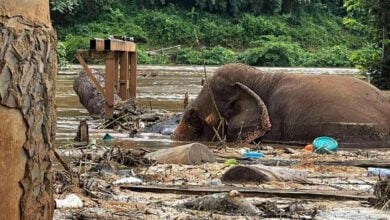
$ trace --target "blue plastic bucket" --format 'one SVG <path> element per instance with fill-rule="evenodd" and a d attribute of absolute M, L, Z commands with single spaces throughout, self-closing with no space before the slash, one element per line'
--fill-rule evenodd
<path fill-rule="evenodd" d="M 336 152 L 338 148 L 338 142 L 334 139 L 329 137 L 323 136 L 325 137 L 319 137 L 313 140 L 313 152 L 315 152 L 321 154 L 333 152 Z"/>

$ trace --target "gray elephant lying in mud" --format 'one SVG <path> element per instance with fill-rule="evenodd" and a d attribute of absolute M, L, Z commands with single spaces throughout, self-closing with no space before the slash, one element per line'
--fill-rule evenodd
<path fill-rule="evenodd" d="M 335 138 L 341 147 L 390 147 L 390 102 L 381 91 L 369 84 L 353 77 L 328 75 L 303 75 L 276 73 L 264 73 L 249 66 L 241 64 L 228 64 L 218 69 L 203 88 L 198 96 L 185 110 L 181 121 L 172 136 L 174 140 L 210 141 L 214 139 L 217 129 L 222 138 L 225 134 L 227 141 L 243 141 L 249 143 L 256 140 L 278 143 L 303 144 L 311 143 L 314 138 L 321 136 L 329 136 Z"/>

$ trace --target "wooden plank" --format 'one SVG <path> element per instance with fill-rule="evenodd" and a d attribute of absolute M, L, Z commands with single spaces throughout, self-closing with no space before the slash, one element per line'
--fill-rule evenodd
<path fill-rule="evenodd" d="M 82 57 L 78 52 L 76 56 L 76 57 L 91 80 L 92 80 L 96 87 L 103 96 L 105 99 L 107 105 L 109 106 L 113 106 L 113 101 L 108 100 L 107 97 L 107 96 L 103 88 L 100 84 L 99 82 L 94 76 L 86 63 Z"/>
<path fill-rule="evenodd" d="M 128 88 L 129 84 L 128 85 L 129 77 L 129 52 L 121 52 L 120 57 L 120 72 L 119 83 L 119 87 L 118 92 L 119 90 L 119 96 L 120 96 L 122 100 L 127 100 L 129 97 L 129 92 Z"/>
<path fill-rule="evenodd" d="M 111 53 L 111 55 L 106 57 L 105 62 L 105 67 L 106 71 L 105 78 L 105 84 L 106 100 L 109 102 L 113 103 L 114 101 L 114 85 L 115 75 L 114 77 L 115 71 L 115 67 L 116 61 L 114 53 Z M 113 106 L 106 105 L 105 108 L 105 118 L 108 119 L 113 117 Z"/>
<path fill-rule="evenodd" d="M 137 82 L 136 84 L 137 68 L 137 54 L 136 52 L 132 52 L 129 54 L 130 64 L 130 78 L 129 92 L 130 98 L 136 98 L 136 88 Z"/>
<path fill-rule="evenodd" d="M 168 193 L 180 194 L 201 195 L 212 194 L 216 193 L 229 192 L 235 190 L 239 192 L 243 195 L 247 197 L 281 197 L 288 198 L 311 199 L 322 199 L 339 201 L 342 200 L 365 200 L 374 199 L 375 197 L 371 194 L 366 193 L 358 191 L 322 190 L 311 190 L 289 189 L 265 189 L 250 187 L 222 186 L 201 186 L 195 185 L 179 186 L 169 185 L 147 186 L 125 185 L 120 187 L 121 189 L 125 189 L 138 192 Z"/>

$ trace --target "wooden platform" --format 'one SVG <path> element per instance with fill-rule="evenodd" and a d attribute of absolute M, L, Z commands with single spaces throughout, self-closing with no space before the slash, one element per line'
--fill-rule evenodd
<path fill-rule="evenodd" d="M 112 118 L 113 115 L 114 95 L 115 88 L 117 91 L 121 99 L 126 100 L 130 98 L 136 98 L 136 85 L 137 63 L 136 43 L 124 39 L 113 39 L 91 39 L 90 44 L 90 49 L 84 50 L 78 50 L 76 56 L 81 65 L 100 92 L 104 96 L 106 104 L 105 113 L 105 118 Z M 105 59 L 105 88 L 102 87 L 93 75 L 86 62 L 85 59 Z"/>

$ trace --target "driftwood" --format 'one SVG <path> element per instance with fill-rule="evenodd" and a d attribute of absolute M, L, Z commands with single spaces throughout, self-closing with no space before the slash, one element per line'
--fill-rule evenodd
<path fill-rule="evenodd" d="M 86 120 L 81 120 L 79 125 L 78 128 L 77 134 L 74 140 L 74 141 L 79 142 L 77 145 L 78 146 L 87 146 L 89 143 L 89 132 L 88 125 Z"/>
<path fill-rule="evenodd" d="M 249 182 L 256 183 L 261 183 L 271 181 L 287 181 L 302 182 L 306 182 L 307 178 L 307 172 L 303 171 L 286 168 L 270 167 L 258 165 L 259 166 L 243 166 L 239 165 L 231 168 L 224 173 L 222 177 L 222 181 L 226 183 L 245 183 Z"/>
<path fill-rule="evenodd" d="M 99 90 L 95 85 L 91 79 L 90 79 L 85 71 L 81 71 L 78 76 L 75 80 L 73 84 L 73 88 L 79 98 L 80 103 L 87 109 L 90 114 L 97 117 L 101 117 L 104 113 L 105 109 L 105 99 Z M 99 70 L 92 69 L 92 73 L 96 78 L 96 79 L 104 88 L 104 74 L 98 71 Z M 114 94 L 114 102 L 120 101 L 120 97 L 116 94 Z"/>
<path fill-rule="evenodd" d="M 200 164 L 206 162 L 215 162 L 214 156 L 207 146 L 199 143 L 194 143 L 171 148 L 159 150 L 145 155 L 145 158 L 156 160 L 158 163 L 177 164 L 189 164 L 187 165 Z"/>
<path fill-rule="evenodd" d="M 375 198 L 372 194 L 346 190 L 341 191 L 339 190 L 314 190 L 292 189 L 266 189 L 250 187 L 222 186 L 211 187 L 209 186 L 198 186 L 194 185 L 178 186 L 171 185 L 157 186 L 142 186 L 126 185 L 119 188 L 138 192 L 168 193 L 182 194 L 201 195 L 212 194 L 216 193 L 229 192 L 233 190 L 240 192 L 243 196 L 248 197 L 281 197 L 288 198 L 311 199 L 324 199 L 337 201 L 344 200 L 371 200 Z"/>

